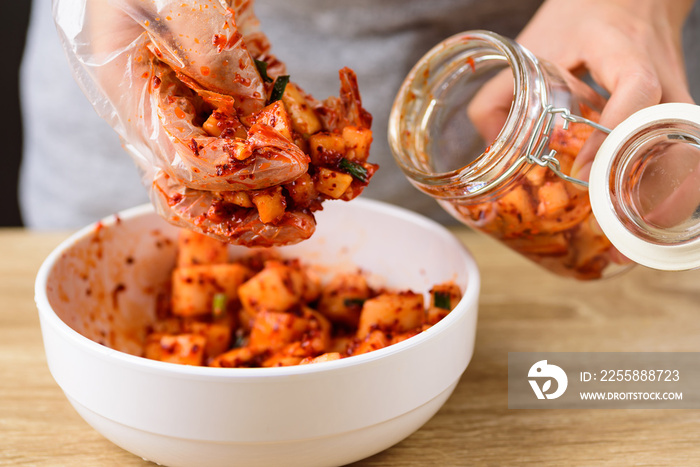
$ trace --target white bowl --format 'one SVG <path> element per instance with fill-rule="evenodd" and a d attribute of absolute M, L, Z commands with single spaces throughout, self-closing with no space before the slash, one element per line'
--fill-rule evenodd
<path fill-rule="evenodd" d="M 454 279 L 464 291 L 463 299 L 447 317 L 425 332 L 387 348 L 339 360 L 292 367 L 246 369 L 197 367 L 160 362 L 138 357 L 144 326 L 154 319 L 156 296 L 174 266 L 176 229 L 157 216 L 149 206 L 136 207 L 80 231 L 60 245 L 46 260 L 38 272 L 35 291 L 48 365 L 53 376 L 79 414 L 100 433 L 119 446 L 145 459 L 171 466 L 285 465 L 290 466 L 340 465 L 356 461 L 386 449 L 413 433 L 435 414 L 451 394 L 472 357 L 475 336 L 480 278 L 476 263 L 460 242 L 442 226 L 408 211 L 378 202 L 360 199 L 349 202 L 328 202 L 317 216 L 318 230 L 309 241 L 280 249 L 282 253 L 332 270 L 360 265 L 389 286 L 427 292 L 433 284 Z"/>

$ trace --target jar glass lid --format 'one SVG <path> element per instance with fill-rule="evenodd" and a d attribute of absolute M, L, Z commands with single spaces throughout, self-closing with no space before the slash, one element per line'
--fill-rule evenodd
<path fill-rule="evenodd" d="M 601 228 L 612 243 L 622 254 L 639 264 L 660 270 L 686 270 L 700 267 L 700 107 L 691 104 L 671 103 L 649 107 L 634 114 L 612 130 L 599 149 L 592 166 L 589 183 L 589 194 L 594 215 Z"/>

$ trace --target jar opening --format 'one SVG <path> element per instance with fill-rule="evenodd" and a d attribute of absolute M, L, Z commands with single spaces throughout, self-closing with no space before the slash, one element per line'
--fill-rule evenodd
<path fill-rule="evenodd" d="M 682 122 L 663 122 L 640 128 L 621 147 L 611 166 L 609 184 L 612 205 L 616 216 L 625 227 L 638 238 L 658 245 L 671 245 L 687 243 L 700 238 L 700 130 L 696 126 Z"/>
<path fill-rule="evenodd" d="M 425 192 L 437 198 L 468 198 L 499 178 L 515 161 L 513 148 L 522 147 L 529 135 L 522 119 L 538 109 L 531 109 L 531 98 L 524 91 L 527 79 L 523 56 L 525 52 L 506 39 L 486 31 L 472 31 L 451 37 L 437 45 L 417 63 L 404 82 L 393 106 L 389 122 L 389 141 L 396 161 L 412 183 Z M 499 79 L 510 82 L 512 97 L 510 109 L 503 109 L 503 115 L 493 116 L 502 127 L 499 135 L 492 141 L 485 141 L 477 127 L 468 115 L 469 106 L 483 87 L 500 73 Z"/>

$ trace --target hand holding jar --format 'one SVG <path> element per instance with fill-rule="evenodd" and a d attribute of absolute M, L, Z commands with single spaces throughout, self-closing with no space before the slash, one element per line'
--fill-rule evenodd
<path fill-rule="evenodd" d="M 540 58 L 556 64 L 576 75 L 589 73 L 593 80 L 611 95 L 600 117 L 600 124 L 608 128 L 614 128 L 626 118 L 638 110 L 664 102 L 693 102 L 688 90 L 681 40 L 683 24 L 695 0 L 581 0 L 573 2 L 568 0 L 547 0 L 515 40 Z M 509 73 L 502 73 L 488 84 L 474 99 L 468 109 L 470 117 L 486 140 L 495 139 L 508 114 L 512 96 L 512 80 Z M 578 157 L 573 168 L 573 175 L 587 179 L 594 153 L 588 150 Z M 596 135 L 598 146 L 602 140 L 602 135 Z"/>
<path fill-rule="evenodd" d="M 621 124 L 632 112 L 667 101 L 690 102 L 680 52 L 680 28 L 689 6 L 688 2 L 582 2 L 548 1 L 520 36 L 559 64 L 544 61 L 523 46 L 486 31 L 465 32 L 439 43 L 412 69 L 396 99 L 390 122 L 390 142 L 397 162 L 414 186 L 433 197 L 460 221 L 494 237 L 530 259 L 560 275 L 582 279 L 597 279 L 623 269 L 634 261 L 665 269 L 680 269 L 700 266 L 684 260 L 700 237 L 696 212 L 700 199 L 700 132 L 695 122 L 696 106 L 658 108 L 658 114 L 640 115 L 626 126 Z M 586 71 L 612 94 L 609 101 L 573 74 Z M 597 152 L 598 180 L 591 179 L 591 200 L 586 189 L 589 166 Z M 620 19 L 621 14 L 634 6 L 634 12 Z M 658 256 L 677 258 L 673 261 L 659 260 Z M 582 12 L 566 11 L 580 6 Z M 606 210 L 612 215 L 597 215 Z"/>

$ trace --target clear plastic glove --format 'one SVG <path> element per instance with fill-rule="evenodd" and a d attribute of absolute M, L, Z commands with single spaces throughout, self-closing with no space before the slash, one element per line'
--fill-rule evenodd
<path fill-rule="evenodd" d="M 143 178 L 159 214 L 172 223 L 230 242 L 250 246 L 269 246 L 295 243 L 309 237 L 315 229 L 314 213 L 327 198 L 353 199 L 363 190 L 377 167 L 367 162 L 371 132 L 371 117 L 362 107 L 355 74 L 347 68 L 340 71 L 341 97 L 318 102 L 288 81 L 283 64 L 270 53 L 270 46 L 254 14 L 252 0 L 235 1 L 231 6 L 224 0 L 55 0 L 54 17 L 75 76 L 94 108 L 120 135 L 128 152 L 143 172 Z M 313 161 L 307 153 L 309 139 L 320 132 L 341 139 L 343 149 Z M 323 177 L 336 176 L 347 182 L 344 190 L 332 189 Z"/>

